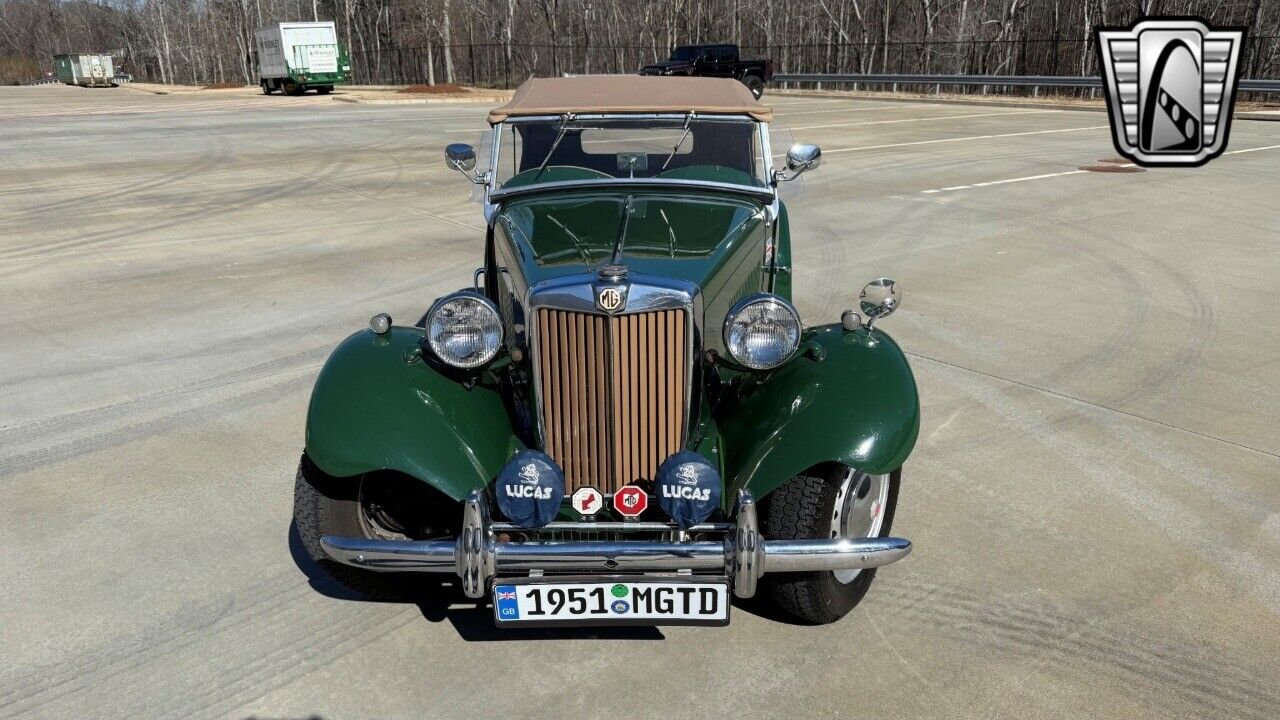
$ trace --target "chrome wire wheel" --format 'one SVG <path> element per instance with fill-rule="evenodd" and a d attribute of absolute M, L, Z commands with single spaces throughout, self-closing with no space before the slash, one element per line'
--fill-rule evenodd
<path fill-rule="evenodd" d="M 845 471 L 835 498 L 830 527 L 830 537 L 855 539 L 873 537 L 878 537 L 883 526 L 890 485 L 890 474 L 872 475 L 850 468 Z M 833 570 L 834 579 L 841 584 L 850 584 L 862 573 L 860 569 Z"/>

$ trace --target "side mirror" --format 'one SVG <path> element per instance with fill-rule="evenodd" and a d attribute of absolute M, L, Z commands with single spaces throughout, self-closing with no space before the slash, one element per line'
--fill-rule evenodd
<path fill-rule="evenodd" d="M 476 157 L 475 152 L 472 146 L 461 143 L 454 143 L 447 146 L 445 150 L 446 162 L 446 166 L 452 169 L 465 173 L 469 173 L 475 168 L 476 162 Z"/>
<path fill-rule="evenodd" d="M 461 143 L 455 143 L 447 145 L 445 152 L 446 166 L 451 169 L 456 170 L 466 175 L 471 182 L 480 185 L 488 182 L 488 172 L 478 174 L 474 172 L 476 165 L 476 155 L 472 146 Z"/>
<path fill-rule="evenodd" d="M 896 282 L 888 278 L 879 278 L 868 283 L 863 289 L 859 298 L 859 308 L 867 319 L 867 329 L 871 329 L 877 319 L 888 316 L 898 309 L 902 300 L 903 292 Z"/>
<path fill-rule="evenodd" d="M 795 144 L 787 151 L 786 158 L 787 169 L 792 175 L 786 179 L 793 179 L 805 171 L 819 167 L 821 156 L 821 150 L 819 146 L 810 144 Z"/>

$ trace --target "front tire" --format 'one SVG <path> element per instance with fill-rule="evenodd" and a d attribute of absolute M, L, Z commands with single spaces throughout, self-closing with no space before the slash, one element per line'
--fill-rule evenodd
<path fill-rule="evenodd" d="M 897 501 L 901 469 L 885 475 L 872 476 L 842 465 L 832 464 L 792 478 L 768 497 L 764 517 L 764 534 L 767 539 L 823 539 L 835 537 L 885 537 L 890 532 Z M 841 619 L 863 599 L 877 572 L 873 569 L 770 574 L 766 576 L 774 602 L 788 614 L 805 623 L 826 624 Z"/>
<path fill-rule="evenodd" d="M 762 97 L 764 90 L 764 83 L 763 79 L 755 75 L 745 75 L 742 80 L 743 84 L 750 90 L 754 98 L 758 100 Z"/>
<path fill-rule="evenodd" d="M 333 580 L 348 589 L 374 599 L 401 599 L 407 594 L 406 582 L 399 575 L 355 568 L 332 560 L 324 551 L 320 543 L 322 536 L 329 535 L 369 538 L 375 536 L 367 529 L 368 523 L 362 521 L 359 502 L 360 478 L 334 478 L 322 472 L 303 454 L 297 473 L 295 487 L 294 519 L 299 535 L 309 557 Z"/>

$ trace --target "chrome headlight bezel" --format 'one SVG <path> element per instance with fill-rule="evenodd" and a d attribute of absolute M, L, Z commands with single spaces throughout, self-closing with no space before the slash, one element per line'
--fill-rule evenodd
<path fill-rule="evenodd" d="M 798 313 L 792 305 L 784 299 L 774 294 L 761 292 L 749 295 L 736 302 L 727 313 L 723 326 L 722 335 L 725 349 L 732 361 L 749 370 L 763 371 L 777 368 L 789 361 L 795 354 L 799 346 L 803 327 Z M 750 358 L 732 339 L 735 324 L 744 312 L 757 305 L 768 305 L 774 310 L 781 313 L 777 316 L 789 321 L 794 329 L 793 337 L 785 348 L 783 353 L 771 362 L 764 362 Z"/>
<path fill-rule="evenodd" d="M 497 355 L 503 346 L 505 329 L 498 308 L 491 300 L 471 289 L 456 292 L 440 298 L 432 304 L 425 317 L 424 327 L 427 344 L 434 356 L 442 362 L 452 367 L 465 370 L 472 370 L 490 363 Z M 478 324 L 478 332 L 483 336 L 489 333 L 494 333 L 492 343 L 487 339 L 483 339 L 484 345 L 481 353 L 465 356 L 450 353 L 437 325 L 441 313 L 452 307 L 457 307 L 461 305 L 470 305 L 489 316 Z"/>

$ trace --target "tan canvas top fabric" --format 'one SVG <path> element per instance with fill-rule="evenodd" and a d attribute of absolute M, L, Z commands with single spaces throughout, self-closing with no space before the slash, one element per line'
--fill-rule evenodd
<path fill-rule="evenodd" d="M 759 121 L 769 122 L 772 118 L 772 108 L 757 101 L 741 82 L 725 78 L 643 76 L 635 75 L 599 75 L 561 78 L 532 78 L 520 85 L 508 103 L 490 110 L 489 123 L 494 124 L 513 116 L 547 115 L 625 112 L 696 112 L 749 115 Z"/>

